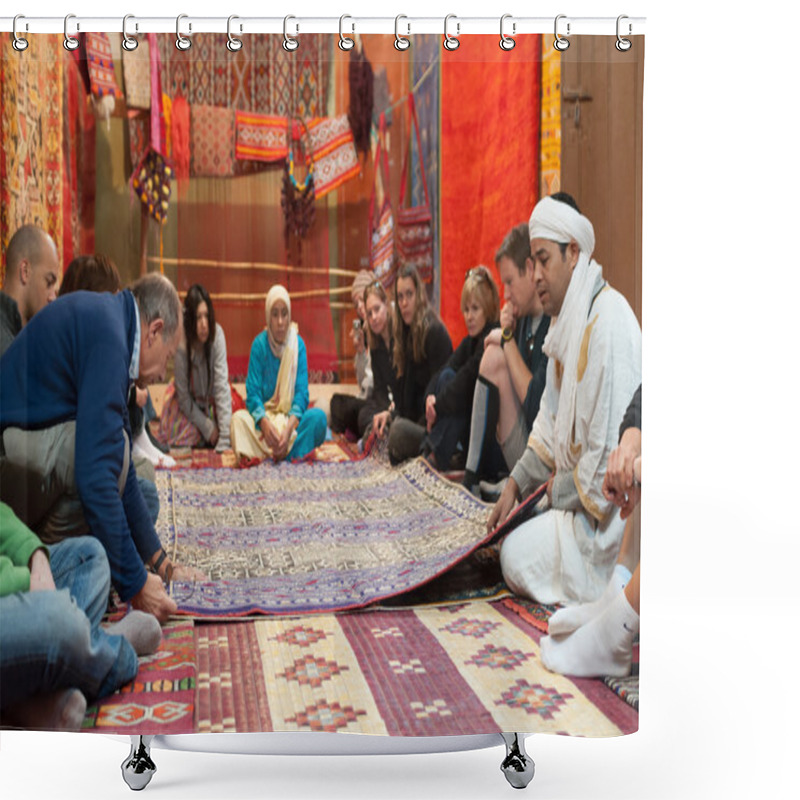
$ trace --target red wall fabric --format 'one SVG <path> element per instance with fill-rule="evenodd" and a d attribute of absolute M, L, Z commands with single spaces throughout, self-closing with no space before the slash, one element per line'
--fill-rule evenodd
<path fill-rule="evenodd" d="M 517 36 L 515 49 L 506 53 L 498 47 L 499 36 L 472 36 L 456 51 L 442 51 L 441 222 L 441 316 L 456 346 L 466 332 L 460 305 L 464 275 L 469 268 L 482 263 L 491 269 L 502 293 L 494 263 L 494 254 L 511 227 L 528 219 L 538 197 L 539 167 L 541 56 L 541 36 Z"/>

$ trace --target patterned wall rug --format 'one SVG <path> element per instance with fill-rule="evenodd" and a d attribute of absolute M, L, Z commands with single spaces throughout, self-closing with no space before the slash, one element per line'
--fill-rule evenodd
<path fill-rule="evenodd" d="M 393 469 L 370 457 L 356 462 L 262 464 L 248 470 L 220 469 L 157 471 L 161 505 L 159 533 L 177 561 L 199 567 L 210 579 L 193 584 L 173 583 L 172 591 L 182 613 L 200 618 L 234 617 L 254 613 L 304 613 L 358 608 L 411 590 L 443 573 L 479 547 L 488 538 L 484 527 L 489 508 L 460 486 L 443 478 L 419 459 Z"/>
<path fill-rule="evenodd" d="M 218 624 L 196 624 L 198 656 L 197 732 L 318 731 L 404 736 L 458 735 L 505 731 L 544 732 L 594 737 L 618 735 L 638 730 L 638 714 L 599 680 L 574 680 L 548 672 L 538 660 L 541 631 L 501 602 L 478 601 L 443 607 L 355 612 Z"/>

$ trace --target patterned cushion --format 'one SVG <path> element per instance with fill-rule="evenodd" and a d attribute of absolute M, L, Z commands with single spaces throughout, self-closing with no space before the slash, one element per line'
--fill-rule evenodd
<path fill-rule="evenodd" d="M 191 176 L 227 177 L 234 175 L 235 149 L 235 111 L 231 109 L 204 105 L 191 105 Z"/>

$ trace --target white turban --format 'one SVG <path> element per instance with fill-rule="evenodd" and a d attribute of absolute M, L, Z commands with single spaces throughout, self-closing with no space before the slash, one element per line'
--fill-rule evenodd
<path fill-rule="evenodd" d="M 554 427 L 554 451 L 557 456 L 556 463 L 569 464 L 572 431 L 575 424 L 578 358 L 596 285 L 602 278 L 602 268 L 592 258 L 595 242 L 594 230 L 590 221 L 567 203 L 546 196 L 536 204 L 529 221 L 529 234 L 531 239 L 540 238 L 564 244 L 575 240 L 580 250 L 567 291 L 558 314 L 551 324 L 543 344 L 544 354 L 562 363 L 563 369 L 558 406 Z"/>
<path fill-rule="evenodd" d="M 280 300 L 284 302 L 287 308 L 290 320 L 291 318 L 291 302 L 287 289 L 280 284 L 276 284 L 271 287 L 266 297 L 265 306 L 266 319 L 268 327 L 272 307 L 276 301 Z"/>
<path fill-rule="evenodd" d="M 595 244 L 595 237 L 593 227 L 590 221 L 567 203 L 546 196 L 536 204 L 529 221 L 529 239 L 541 238 L 565 244 L 575 239 L 582 253 L 591 258 Z"/>
<path fill-rule="evenodd" d="M 296 325 L 291 324 L 291 302 L 287 289 L 279 284 L 272 286 L 267 294 L 265 303 L 266 321 L 266 330 L 271 351 L 279 359 L 282 355 L 287 342 L 291 340 L 292 332 L 296 329 Z M 288 313 L 290 322 L 288 339 L 283 343 L 279 343 L 274 340 L 270 327 L 270 318 L 273 305 L 279 301 L 285 303 Z"/>

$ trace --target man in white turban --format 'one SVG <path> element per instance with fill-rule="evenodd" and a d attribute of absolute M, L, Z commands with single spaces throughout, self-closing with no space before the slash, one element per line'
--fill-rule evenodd
<path fill-rule="evenodd" d="M 581 603 L 598 599 L 612 576 L 624 529 L 618 507 L 604 498 L 602 487 L 608 457 L 616 446 L 618 428 L 633 393 L 641 381 L 641 328 L 628 302 L 603 279 L 602 268 L 592 258 L 595 241 L 593 227 L 570 196 L 560 192 L 537 203 L 529 222 L 535 285 L 545 313 L 554 318 L 542 348 L 549 358 L 544 395 L 526 447 L 489 518 L 489 530 L 504 521 L 516 502 L 547 482 L 546 508 L 505 537 L 501 551 L 501 565 L 506 582 L 513 591 L 543 603 Z"/>

